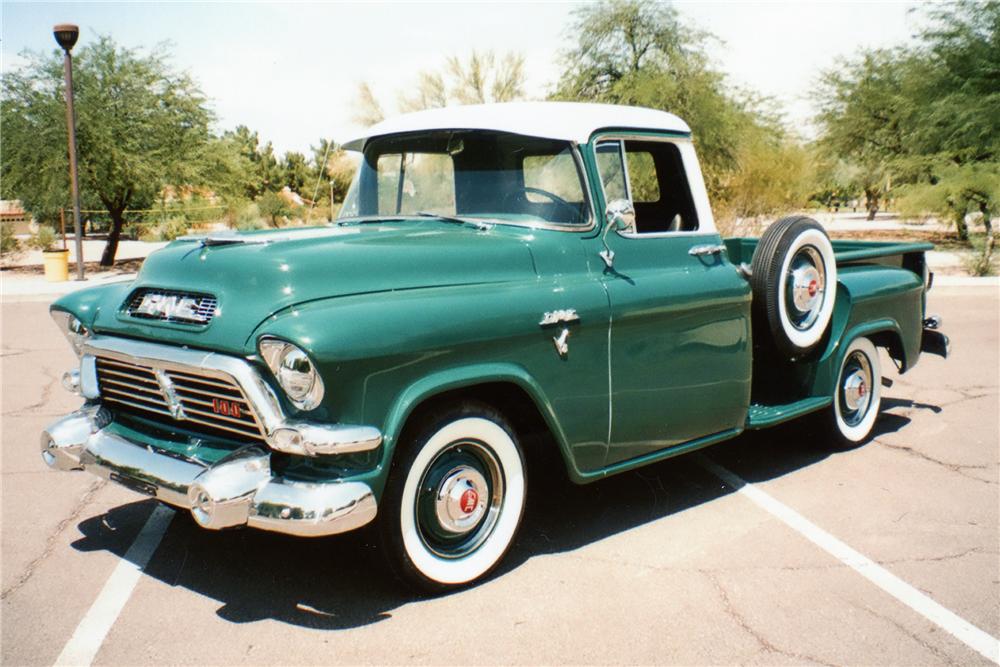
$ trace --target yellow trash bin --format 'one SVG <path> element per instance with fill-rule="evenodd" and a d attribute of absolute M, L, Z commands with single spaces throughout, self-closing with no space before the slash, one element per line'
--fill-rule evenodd
<path fill-rule="evenodd" d="M 67 281 L 69 276 L 68 266 L 69 262 L 69 253 L 68 249 L 43 251 L 44 271 L 46 280 L 50 282 L 58 282 Z"/>

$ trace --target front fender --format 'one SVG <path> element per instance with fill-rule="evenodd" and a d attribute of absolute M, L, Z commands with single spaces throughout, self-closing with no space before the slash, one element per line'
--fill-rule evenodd
<path fill-rule="evenodd" d="M 566 437 L 557 417 L 551 409 L 551 402 L 539 383 L 525 368 L 513 363 L 483 363 L 446 369 L 426 376 L 404 388 L 392 403 L 387 415 L 383 435 L 385 445 L 385 464 L 389 462 L 405 425 L 415 408 L 425 401 L 442 393 L 486 383 L 510 383 L 525 391 L 538 409 L 561 450 L 566 461 L 573 461 L 568 450 Z"/>

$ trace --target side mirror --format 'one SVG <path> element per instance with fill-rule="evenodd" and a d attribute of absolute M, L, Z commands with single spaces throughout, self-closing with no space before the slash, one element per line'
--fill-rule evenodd
<path fill-rule="evenodd" d="M 601 237 L 604 248 L 599 254 L 608 269 L 613 269 L 613 262 L 615 254 L 607 244 L 606 238 L 612 229 L 629 233 L 635 233 L 635 213 L 633 204 L 628 199 L 615 199 L 608 203 L 605 214 L 606 226 Z"/>
<path fill-rule="evenodd" d="M 635 212 L 633 204 L 628 199 L 616 199 L 609 202 L 607 206 L 605 215 L 608 226 L 605 232 L 605 236 L 611 228 L 633 234 L 635 230 Z"/>

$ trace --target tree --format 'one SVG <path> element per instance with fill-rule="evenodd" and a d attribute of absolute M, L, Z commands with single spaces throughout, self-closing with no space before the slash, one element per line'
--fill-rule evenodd
<path fill-rule="evenodd" d="M 112 225 L 101 263 L 104 267 L 113 264 L 127 209 L 148 207 L 165 185 L 201 183 L 213 117 L 202 93 L 188 74 L 171 69 L 161 51 L 146 54 L 119 46 L 106 35 L 79 51 L 75 61 L 74 77 L 80 187 L 84 206 L 108 209 Z M 62 54 L 55 52 L 48 55 L 28 53 L 29 64 L 4 75 L 0 108 L 3 119 L 4 146 L 0 160 L 4 197 L 17 198 L 42 219 L 51 219 L 69 200 L 62 66 Z"/>
<path fill-rule="evenodd" d="M 240 124 L 234 131 L 225 132 L 221 140 L 226 152 L 234 151 L 237 155 L 230 176 L 238 180 L 242 196 L 249 199 L 255 199 L 265 192 L 280 189 L 284 185 L 282 171 L 270 141 L 261 147 L 258 133 Z"/>
<path fill-rule="evenodd" d="M 370 126 L 382 121 L 386 117 L 382 107 L 367 81 L 358 84 L 358 90 L 353 119 L 359 124 L 366 127 Z"/>
<path fill-rule="evenodd" d="M 739 174 L 750 163 L 762 165 L 769 159 L 781 159 L 787 142 L 777 117 L 764 111 L 764 100 L 732 92 L 723 75 L 712 67 L 705 50 L 712 36 L 684 24 L 673 6 L 651 0 L 614 0 L 583 5 L 574 12 L 573 34 L 579 37 L 563 55 L 564 71 L 552 98 L 564 100 L 592 101 L 648 107 L 669 111 L 682 117 L 690 124 L 704 167 L 707 189 L 718 206 L 752 215 L 765 212 L 749 204 L 773 199 L 772 195 L 737 193 L 734 189 L 751 182 Z"/>
<path fill-rule="evenodd" d="M 266 192 L 261 196 L 257 202 L 259 208 L 260 214 L 268 219 L 272 227 L 278 227 L 281 218 L 286 218 L 291 216 L 295 213 L 289 203 L 279 194 L 275 192 Z"/>
<path fill-rule="evenodd" d="M 403 113 L 458 104 L 475 104 L 507 102 L 523 99 L 525 95 L 524 86 L 526 78 L 524 57 L 514 52 L 510 52 L 499 55 L 492 51 L 479 51 L 473 50 L 465 60 L 455 56 L 448 57 L 443 68 L 439 70 L 426 70 L 418 73 L 416 86 L 410 94 L 399 93 L 397 100 L 397 109 Z M 383 105 L 377 99 L 368 83 L 360 83 L 358 90 L 354 118 L 359 124 L 370 126 L 382 120 L 385 116 Z"/>
<path fill-rule="evenodd" d="M 854 162 L 865 172 L 869 219 L 873 218 L 890 179 L 897 184 L 933 184 L 947 166 L 995 161 L 1000 154 L 1000 1 L 977 2 L 967 1 L 927 6 L 927 25 L 918 35 L 914 45 L 892 50 L 869 50 L 825 73 L 818 93 L 822 111 L 817 118 L 822 134 L 819 142 L 829 157 Z M 965 237 L 964 215 L 957 231 Z"/>
<path fill-rule="evenodd" d="M 280 185 L 289 187 L 291 191 L 301 194 L 303 193 L 307 184 L 312 187 L 315 179 L 310 177 L 311 172 L 305 156 L 301 153 L 297 152 L 286 152 L 281 164 L 281 178 Z"/>
<path fill-rule="evenodd" d="M 874 219 L 886 190 L 889 174 L 895 166 L 899 170 L 910 149 L 907 137 L 916 110 L 911 96 L 907 94 L 907 79 L 912 63 L 904 52 L 880 50 L 865 54 L 857 61 L 843 63 L 841 68 L 824 72 L 820 89 L 821 111 L 817 119 L 822 130 L 820 144 L 830 156 L 852 161 L 860 170 L 858 186 L 864 191 L 869 220 Z"/>
<path fill-rule="evenodd" d="M 967 218 L 971 211 L 977 213 L 985 229 L 986 239 L 978 265 L 982 274 L 991 268 L 994 243 L 992 217 L 1000 208 L 1000 162 L 975 162 L 962 165 L 948 164 L 938 169 L 930 181 L 910 185 L 902 190 L 901 203 L 905 212 L 916 214 L 931 212 L 954 221 L 960 240 L 968 240 Z"/>

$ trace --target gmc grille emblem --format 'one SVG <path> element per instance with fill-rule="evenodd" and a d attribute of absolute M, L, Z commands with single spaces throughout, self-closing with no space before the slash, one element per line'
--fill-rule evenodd
<path fill-rule="evenodd" d="M 237 418 L 241 418 L 241 407 L 238 402 L 226 400 L 225 399 L 213 398 L 212 403 L 213 412 L 220 415 Z"/>

